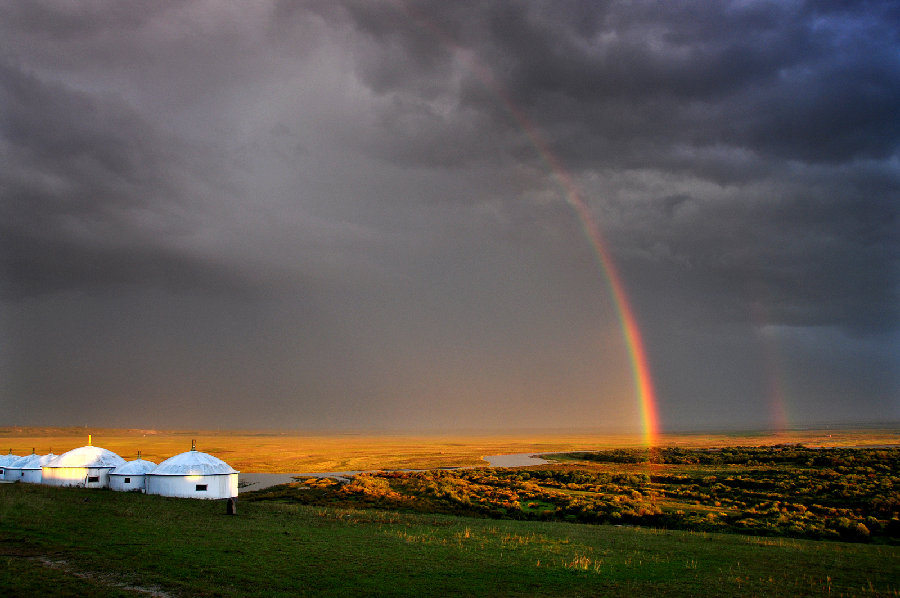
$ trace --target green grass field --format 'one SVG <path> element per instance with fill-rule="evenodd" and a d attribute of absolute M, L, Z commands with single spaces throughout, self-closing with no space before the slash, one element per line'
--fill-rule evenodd
<path fill-rule="evenodd" d="M 894 546 L 813 541 L 554 522 L 499 520 L 262 502 L 240 502 L 238 516 L 228 517 L 221 502 L 174 499 L 111 491 L 55 488 L 4 483 L 0 487 L 0 595 L 7 596 L 506 596 L 895 596 L 900 594 L 900 548 Z"/>

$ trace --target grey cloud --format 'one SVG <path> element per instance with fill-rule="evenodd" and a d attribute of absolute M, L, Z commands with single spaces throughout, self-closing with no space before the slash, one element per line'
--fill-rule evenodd
<path fill-rule="evenodd" d="M 894 199 L 900 191 L 897 175 L 884 168 L 847 167 L 850 173 L 837 174 L 821 168 L 795 170 L 792 183 L 776 180 L 760 186 L 734 190 L 690 190 L 691 184 L 683 185 L 684 193 L 662 196 L 630 209 L 629 221 L 615 227 L 612 239 L 625 266 L 639 272 L 648 268 L 655 272 L 653 284 L 635 284 L 637 289 L 657 287 L 657 293 L 650 292 L 651 312 L 666 311 L 665 302 L 679 286 L 702 294 L 686 311 L 697 311 L 694 320 L 745 321 L 752 319 L 757 305 L 763 305 L 771 322 L 794 326 L 839 326 L 860 333 L 879 333 L 900 328 L 898 262 L 900 243 L 897 233 L 898 209 Z M 659 294 L 661 281 L 670 291 Z"/>
<path fill-rule="evenodd" d="M 4 226 L 0 228 L 3 239 L 0 243 L 0 251 L 6 280 L 1 288 L 7 297 L 14 299 L 37 295 L 75 290 L 87 291 L 113 286 L 138 286 L 142 288 L 166 288 L 177 291 L 214 290 L 221 293 L 242 294 L 249 293 L 248 280 L 242 274 L 214 260 L 205 260 L 176 250 L 149 244 L 126 243 L 110 244 L 88 239 L 66 238 L 57 231 L 31 234 Z"/>
<path fill-rule="evenodd" d="M 490 113 L 494 128 L 482 128 L 483 135 L 501 135 L 510 122 L 502 100 L 484 88 L 476 68 L 487 68 L 513 102 L 539 125 L 554 149 L 574 168 L 589 168 L 595 163 L 630 166 L 664 159 L 676 145 L 733 147 L 777 158 L 817 162 L 839 162 L 862 158 L 883 158 L 895 152 L 900 136 L 900 118 L 892 108 L 900 102 L 900 78 L 896 51 L 896 6 L 864 5 L 834 11 L 819 5 L 703 3 L 663 6 L 653 3 L 417 3 L 406 11 L 369 3 L 350 3 L 346 13 L 363 34 L 381 43 L 364 45 L 357 64 L 363 81 L 379 94 L 449 95 L 461 103 L 445 125 L 448 131 L 468 117 L 463 108 Z M 464 80 L 455 92 L 449 57 L 457 50 L 474 54 L 475 69 L 457 74 Z"/>
<path fill-rule="evenodd" d="M 166 1 L 137 5 L 129 5 L 91 0 L 74 5 L 46 0 L 35 0 L 34 2 L 14 3 L 4 7 L 4 18 L 8 26 L 49 40 L 53 38 L 72 39 L 93 35 L 99 32 L 115 29 L 128 31 L 136 29 L 152 18 L 160 15 L 174 7 L 185 4 L 181 1 Z"/>
<path fill-rule="evenodd" d="M 588 175 L 625 167 L 661 180 L 671 176 L 720 189 L 706 192 L 688 217 L 644 215 L 642 203 L 616 198 L 624 189 L 598 183 L 592 202 L 626 262 L 633 251 L 665 256 L 669 267 L 699 269 L 722 282 L 717 296 L 724 304 L 749 306 L 747 298 L 765 296 L 772 317 L 787 324 L 822 325 L 839 322 L 856 330 L 897 327 L 897 212 L 894 199 L 900 191 L 896 170 L 890 161 L 900 143 L 900 64 L 897 53 L 896 5 L 884 4 L 829 5 L 701 3 L 674 6 L 645 3 L 419 3 L 407 11 L 351 2 L 346 14 L 364 35 L 383 41 L 357 63 L 364 81 L 380 94 L 394 94 L 399 99 L 383 108 L 384 157 L 434 167 L 496 161 L 499 154 L 538 165 L 538 148 L 515 145 L 524 136 L 506 110 L 504 95 L 536 125 L 565 164 Z M 420 98 L 423 68 L 428 82 L 445 75 L 450 111 L 438 117 L 405 97 Z M 502 203 L 508 223 L 536 222 L 546 229 L 562 222 L 544 209 L 521 199 Z M 434 59 L 455 52 L 474 54 L 474 66 Z M 629 217 L 620 221 L 604 219 L 604 205 L 612 202 Z M 500 88 L 479 77 L 478 68 L 487 69 Z M 883 182 L 874 193 L 869 177 Z M 466 163 L 453 152 L 465 147 Z M 799 162 L 796 169 L 784 166 L 787 159 Z"/>
<path fill-rule="evenodd" d="M 568 196 L 576 188 L 596 218 L 641 324 L 667 424 L 765 423 L 767 349 L 783 346 L 799 403 L 849 417 L 855 400 L 873 417 L 895 412 L 900 253 L 898 229 L 900 98 L 897 2 L 380 2 L 332 0 L 238 4 L 186 1 L 140 5 L 38 1 L 0 7 L 0 147 L 6 168 L 0 173 L 0 317 L 10 342 L 0 348 L 0 392 L 33 421 L 70 394 L 99 418 L 139 398 L 160 406 L 135 416 L 165 423 L 164 411 L 184 410 L 199 426 L 220 405 L 222 425 L 453 426 L 474 413 L 491 426 L 550 424 L 570 424 L 637 421 L 629 366 L 607 280 Z"/>
<path fill-rule="evenodd" d="M 6 275 L 5 292 L 16 296 L 106 284 L 134 283 L 185 286 L 215 286 L 237 288 L 241 285 L 224 267 L 178 247 L 197 225 L 196 215 L 184 208 L 190 194 L 204 186 L 189 173 L 191 158 L 187 147 L 157 133 L 151 125 L 114 98 L 96 98 L 38 78 L 6 64 L 0 69 L 0 132 L 8 166 L 0 177 L 0 210 L 2 214 L 0 256 Z"/>

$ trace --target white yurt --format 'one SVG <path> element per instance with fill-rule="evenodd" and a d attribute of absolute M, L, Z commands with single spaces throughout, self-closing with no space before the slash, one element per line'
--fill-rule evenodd
<path fill-rule="evenodd" d="M 10 448 L 9 454 L 4 455 L 0 455 L 0 480 L 6 479 L 5 475 L 6 469 L 10 465 L 17 460 L 21 458 L 19 455 L 12 454 Z"/>
<path fill-rule="evenodd" d="M 140 458 L 140 454 L 138 454 L 138 459 L 124 463 L 109 472 L 109 486 L 112 490 L 123 491 L 139 491 L 144 492 L 146 487 L 146 474 L 156 468 L 157 464 L 151 461 L 144 460 Z"/>
<path fill-rule="evenodd" d="M 60 486 L 70 486 L 94 488 L 103 488 L 109 486 L 109 472 L 119 466 L 125 464 L 125 460 L 114 452 L 98 447 L 89 445 L 67 451 L 43 467 L 43 483 L 47 485 Z"/>
<path fill-rule="evenodd" d="M 25 464 L 34 454 L 18 457 L 14 460 L 4 467 L 4 479 L 8 481 L 21 481 L 21 479 L 24 474 L 19 464 Z"/>
<path fill-rule="evenodd" d="M 52 452 L 46 455 L 38 455 L 33 452 L 31 455 L 21 457 L 5 468 L 7 480 L 38 484 L 42 482 L 42 466 L 57 457 Z"/>
<path fill-rule="evenodd" d="M 225 462 L 209 454 L 197 451 L 193 447 L 192 450 L 167 459 L 146 475 L 146 493 L 174 497 L 210 499 L 224 499 L 238 497 L 238 472 Z"/>

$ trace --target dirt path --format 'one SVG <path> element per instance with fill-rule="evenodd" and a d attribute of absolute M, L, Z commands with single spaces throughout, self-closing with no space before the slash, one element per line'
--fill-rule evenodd
<path fill-rule="evenodd" d="M 109 573 L 101 573 L 78 570 L 72 563 L 63 558 L 43 555 L 39 556 L 32 556 L 7 554 L 6 556 L 18 556 L 39 563 L 46 568 L 53 569 L 78 578 L 87 580 L 97 584 L 155 598 L 176 598 L 176 595 L 165 591 L 157 586 L 145 586 L 126 581 L 122 577 Z"/>

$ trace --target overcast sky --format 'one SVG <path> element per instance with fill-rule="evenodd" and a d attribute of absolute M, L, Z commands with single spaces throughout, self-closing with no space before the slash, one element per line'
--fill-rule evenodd
<path fill-rule="evenodd" d="M 6 424 L 407 430 L 566 427 L 636 430 L 641 422 L 629 357 L 608 281 L 559 176 L 572 177 L 620 272 L 647 349 L 664 430 L 722 427 L 767 428 L 827 422 L 896 422 L 900 413 L 900 2 L 813 2 L 473 1 L 147 2 L 32 0 L 0 3 L 0 422 Z"/>

